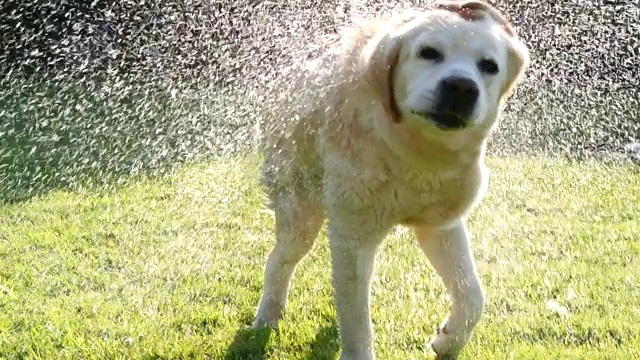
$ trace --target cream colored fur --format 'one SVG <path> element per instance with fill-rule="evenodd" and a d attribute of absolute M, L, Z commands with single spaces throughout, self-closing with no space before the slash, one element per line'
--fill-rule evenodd
<path fill-rule="evenodd" d="M 465 4 L 461 2 L 447 3 L 448 9 L 408 10 L 383 18 L 368 19 L 344 33 L 334 42 L 328 41 L 325 54 L 304 66 L 283 75 L 278 90 L 283 92 L 268 105 L 269 113 L 260 124 L 264 157 L 263 180 L 276 220 L 276 243 L 267 260 L 263 290 L 253 327 L 276 326 L 285 308 L 291 279 L 297 264 L 311 249 L 324 220 L 328 218 L 328 232 L 332 256 L 332 275 L 342 347 L 341 359 L 374 360 L 373 335 L 370 314 L 370 286 L 376 253 L 382 240 L 395 225 L 404 225 L 413 228 L 418 244 L 446 286 L 452 300 L 451 312 L 430 344 L 440 357 L 455 357 L 469 339 L 483 312 L 485 297 L 473 259 L 466 222 L 467 215 L 483 195 L 487 186 L 488 172 L 483 163 L 486 142 L 495 125 L 508 94 L 521 77 L 528 64 L 528 51 L 497 11 L 482 2 L 466 2 L 477 7 L 472 22 L 454 10 Z M 413 111 L 432 106 L 439 80 L 452 75 L 467 76 L 478 84 L 481 92 L 468 128 L 444 131 Z M 426 45 L 436 47 L 444 53 L 444 60 L 438 64 L 418 58 L 415 54 Z M 476 62 L 487 57 L 494 59 L 500 70 L 496 75 L 481 74 Z"/>

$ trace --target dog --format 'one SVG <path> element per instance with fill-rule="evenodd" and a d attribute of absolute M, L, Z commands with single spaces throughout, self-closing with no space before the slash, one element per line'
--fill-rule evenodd
<path fill-rule="evenodd" d="M 263 288 L 252 328 L 276 327 L 285 309 L 291 280 L 297 265 L 310 251 L 326 219 L 332 260 L 332 279 L 343 360 L 375 360 L 370 309 L 370 288 L 375 256 L 381 242 L 394 226 L 406 226 L 412 229 L 419 246 L 443 281 L 452 301 L 450 312 L 429 344 L 438 358 L 455 358 L 468 341 L 484 310 L 485 295 L 472 254 L 466 219 L 486 191 L 489 175 L 484 163 L 486 144 L 496 125 L 505 102 L 524 76 L 530 60 L 528 48 L 518 37 L 513 27 L 497 9 L 482 1 L 440 1 L 425 9 L 405 9 L 386 16 L 372 17 L 350 27 L 319 56 L 303 67 L 285 73 L 265 116 L 261 118 L 262 183 L 275 217 L 275 244 L 266 261 Z"/>

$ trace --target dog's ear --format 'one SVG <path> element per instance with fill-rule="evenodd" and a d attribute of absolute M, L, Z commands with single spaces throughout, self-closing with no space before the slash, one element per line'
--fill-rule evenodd
<path fill-rule="evenodd" d="M 403 40 L 403 36 L 398 31 L 400 27 L 415 18 L 415 14 L 408 13 L 396 19 L 393 23 L 386 23 L 382 28 L 376 29 L 376 35 L 371 38 L 363 49 L 363 62 L 364 78 L 367 84 L 378 96 L 382 105 L 392 122 L 399 123 L 401 115 L 396 101 L 394 89 L 394 77 Z"/>
<path fill-rule="evenodd" d="M 527 47 L 517 36 L 513 35 L 509 40 L 509 44 L 507 65 L 507 76 L 501 90 L 500 98 L 503 99 L 509 96 L 515 87 L 522 79 L 527 68 L 528 68 L 530 61 L 529 51 Z"/>
<path fill-rule="evenodd" d="M 397 105 L 394 89 L 394 75 L 398 60 L 400 48 L 400 41 L 387 34 L 380 39 L 371 53 L 367 55 L 366 64 L 366 80 L 373 90 L 378 94 L 381 104 L 393 122 L 398 123 L 400 120 L 400 112 Z"/>

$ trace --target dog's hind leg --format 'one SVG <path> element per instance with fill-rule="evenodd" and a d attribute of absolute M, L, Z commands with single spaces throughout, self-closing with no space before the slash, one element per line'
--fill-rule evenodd
<path fill-rule="evenodd" d="M 322 208 L 312 203 L 305 198 L 298 196 L 294 193 L 277 195 L 272 203 L 275 214 L 275 222 L 276 244 L 268 256 L 265 268 L 263 289 L 256 316 L 252 327 L 257 328 L 268 326 L 275 328 L 285 308 L 291 280 L 296 267 L 312 248 L 324 220 L 324 214 Z"/>

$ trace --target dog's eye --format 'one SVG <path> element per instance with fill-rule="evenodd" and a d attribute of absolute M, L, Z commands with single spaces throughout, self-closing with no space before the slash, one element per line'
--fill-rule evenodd
<path fill-rule="evenodd" d="M 423 59 L 433 61 L 442 61 L 444 57 L 439 51 L 432 47 L 424 47 L 419 51 L 418 56 Z"/>
<path fill-rule="evenodd" d="M 486 59 L 482 59 L 478 64 L 478 66 L 481 72 L 493 75 L 497 74 L 499 70 L 498 66 L 495 61 Z"/>

